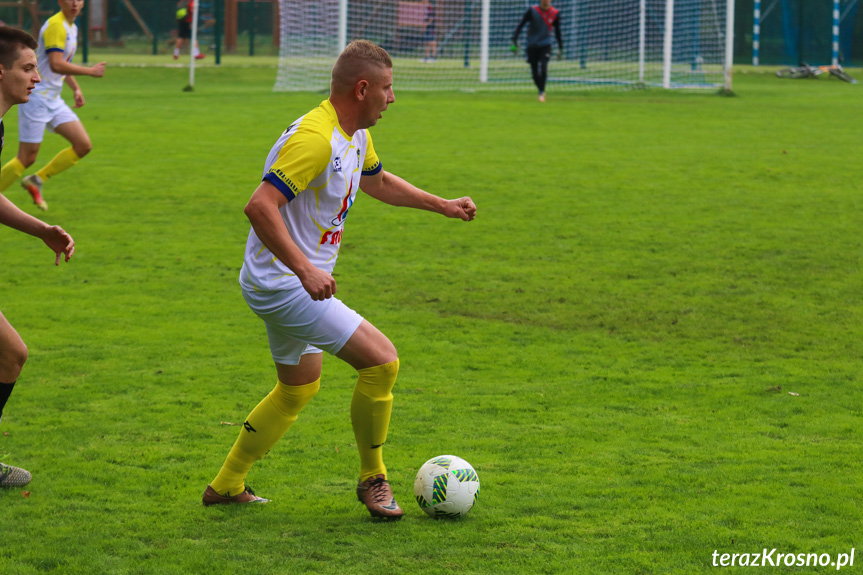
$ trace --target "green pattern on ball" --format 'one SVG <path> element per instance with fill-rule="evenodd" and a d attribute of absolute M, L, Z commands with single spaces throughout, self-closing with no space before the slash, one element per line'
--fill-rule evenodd
<path fill-rule="evenodd" d="M 459 481 L 478 481 L 478 477 L 473 469 L 457 469 L 452 472 Z"/>
<path fill-rule="evenodd" d="M 441 475 L 436 477 L 435 477 L 433 485 L 432 504 L 438 504 L 446 500 L 447 475 Z"/>
<path fill-rule="evenodd" d="M 431 507 L 431 503 L 430 503 L 421 495 L 417 495 L 416 500 L 420 507 L 424 509 L 430 507 Z"/>
<path fill-rule="evenodd" d="M 440 466 L 446 469 L 450 469 L 449 468 L 452 463 L 452 460 L 448 458 L 444 457 L 439 457 L 431 460 L 429 463 L 435 464 Z"/>

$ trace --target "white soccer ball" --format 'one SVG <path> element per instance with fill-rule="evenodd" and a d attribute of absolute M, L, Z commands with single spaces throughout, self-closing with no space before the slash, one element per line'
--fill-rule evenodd
<path fill-rule="evenodd" d="M 480 489 L 480 482 L 477 474 L 471 465 L 465 460 L 453 455 L 442 455 L 429 460 L 419 469 L 414 486 L 415 497 L 421 509 L 430 516 L 436 518 L 456 518 L 467 514 L 476 502 Z"/>

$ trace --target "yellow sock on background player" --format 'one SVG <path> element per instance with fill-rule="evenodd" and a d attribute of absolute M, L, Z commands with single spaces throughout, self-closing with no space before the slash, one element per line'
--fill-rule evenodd
<path fill-rule="evenodd" d="M 243 427 L 220 472 L 210 485 L 215 492 L 225 497 L 236 496 L 245 490 L 245 478 L 253 464 L 265 455 L 294 423 L 303 407 L 313 398 L 320 388 L 320 378 L 311 383 L 299 386 L 290 386 L 279 382 L 276 386 L 252 411 L 244 423 Z"/>
<path fill-rule="evenodd" d="M 55 157 L 42 168 L 35 173 L 41 179 L 43 183 L 48 179 L 74 166 L 81 158 L 75 153 L 74 148 L 70 146 L 56 154 Z"/>
<path fill-rule="evenodd" d="M 361 461 L 360 482 L 380 474 L 386 475 L 387 471 L 383 462 L 382 445 L 386 440 L 393 402 L 392 390 L 399 370 L 399 359 L 393 362 L 378 366 L 358 370 L 358 379 L 353 396 L 350 410 L 353 427 Z"/>

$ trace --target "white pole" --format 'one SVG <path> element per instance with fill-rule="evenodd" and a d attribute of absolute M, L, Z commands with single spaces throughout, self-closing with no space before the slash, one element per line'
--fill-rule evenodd
<path fill-rule="evenodd" d="M 753 35 L 753 66 L 759 66 L 760 35 L 760 21 L 761 17 L 760 4 L 760 0 L 755 0 L 754 5 Z"/>
<path fill-rule="evenodd" d="M 640 0 L 639 17 L 639 82 L 643 84 L 644 80 L 645 64 L 645 49 L 646 27 L 646 0 Z"/>
<path fill-rule="evenodd" d="M 198 15 L 199 13 L 199 0 L 194 0 L 194 4 L 192 16 L 192 31 L 189 50 L 190 54 L 190 76 L 188 89 L 191 90 L 194 88 L 195 62 L 196 62 L 195 46 L 197 46 Z"/>
<path fill-rule="evenodd" d="M 725 51 L 724 74 L 724 88 L 726 92 L 731 92 L 732 88 L 732 73 L 733 59 L 734 37 L 734 11 L 735 5 L 734 0 L 727 0 L 726 27 L 726 40 Z"/>
<path fill-rule="evenodd" d="M 485 84 L 488 80 L 489 47 L 490 11 L 490 0 L 482 0 L 481 21 L 481 35 L 480 42 L 481 46 L 480 61 L 480 82 Z"/>
<path fill-rule="evenodd" d="M 839 62 L 839 36 L 840 14 L 840 0 L 834 0 L 833 5 L 833 15 L 832 38 L 833 39 L 832 46 L 832 66 L 838 66 Z"/>
<path fill-rule="evenodd" d="M 347 29 L 348 7 L 348 0 L 339 0 L 338 29 L 338 54 L 340 54 L 345 48 L 347 44 Z"/>
<path fill-rule="evenodd" d="M 665 27 L 664 36 L 663 59 L 663 88 L 671 88 L 671 66 L 672 50 L 673 34 L 674 12 L 674 0 L 666 0 Z"/>

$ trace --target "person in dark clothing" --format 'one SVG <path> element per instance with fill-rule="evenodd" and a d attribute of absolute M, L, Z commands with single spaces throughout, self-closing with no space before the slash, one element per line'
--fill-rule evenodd
<path fill-rule="evenodd" d="M 561 32 L 559 11 L 551 6 L 552 0 L 540 0 L 539 4 L 528 9 L 513 33 L 512 40 L 512 50 L 517 51 L 518 39 L 524 26 L 528 24 L 526 53 L 532 72 L 533 80 L 539 90 L 539 102 L 545 102 L 545 89 L 548 73 L 548 63 L 550 59 L 553 41 L 552 36 L 553 29 L 559 48 L 558 57 L 562 59 L 563 49 L 563 42 Z"/>
<path fill-rule="evenodd" d="M 2 153 L 5 130 L 1 119 L 12 106 L 25 103 L 30 100 L 30 94 L 41 80 L 37 65 L 36 50 L 39 42 L 24 31 L 0 25 L 0 153 Z M 62 256 L 68 262 L 74 252 L 75 244 L 71 237 L 59 226 L 51 226 L 22 211 L 0 193 L 0 224 L 41 239 L 55 254 L 55 264 L 59 265 Z M 28 356 L 27 347 L 13 326 L 0 311 L 0 417 Z M 31 473 L 27 470 L 0 462 L 0 488 L 25 486 L 31 479 Z M 15 270 L 5 266 L 3 271 L 11 277 L 15 275 Z"/>

